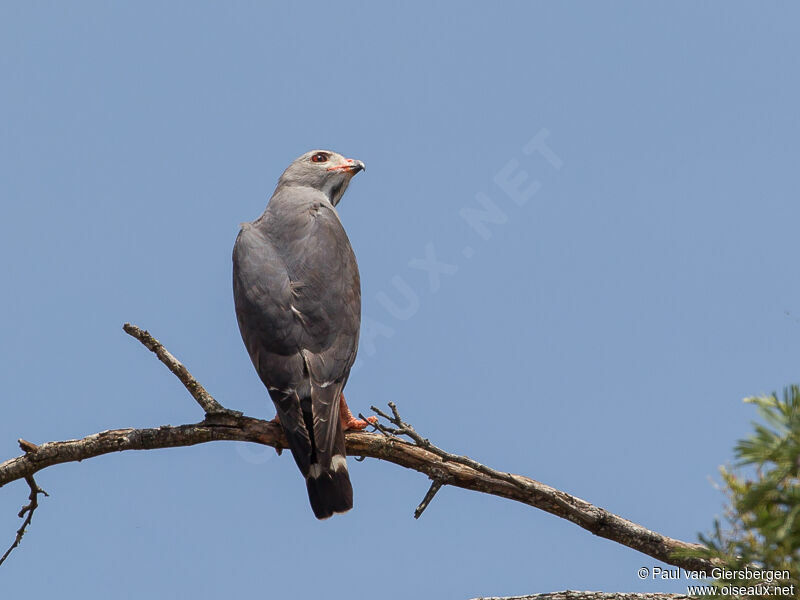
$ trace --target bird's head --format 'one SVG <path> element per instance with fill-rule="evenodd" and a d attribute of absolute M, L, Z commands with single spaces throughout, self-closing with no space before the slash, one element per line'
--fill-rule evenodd
<path fill-rule="evenodd" d="M 347 158 L 337 153 L 327 150 L 312 150 L 295 159 L 284 172 L 279 181 L 278 186 L 299 186 L 310 187 L 323 192 L 334 206 L 338 204 L 352 177 L 357 173 L 365 169 L 365 164 L 361 161 Z"/>

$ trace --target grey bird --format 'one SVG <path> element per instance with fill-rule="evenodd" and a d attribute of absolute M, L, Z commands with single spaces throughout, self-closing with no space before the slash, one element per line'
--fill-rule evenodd
<path fill-rule="evenodd" d="M 364 169 L 363 163 L 326 150 L 312 150 L 295 159 L 283 173 L 263 214 L 255 221 L 243 224 L 233 249 L 233 289 L 236 314 L 242 338 L 256 370 L 277 408 L 277 418 L 284 430 L 295 462 L 304 476 L 311 506 L 316 518 L 323 519 L 353 508 L 353 495 L 345 458 L 344 429 L 365 427 L 367 423 L 352 416 L 344 400 L 343 391 L 356 355 L 359 336 L 361 304 L 360 278 L 356 259 L 335 207 L 339 203 L 353 176 Z"/>

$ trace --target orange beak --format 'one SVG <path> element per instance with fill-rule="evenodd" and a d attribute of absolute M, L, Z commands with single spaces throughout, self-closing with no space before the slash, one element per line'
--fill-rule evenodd
<path fill-rule="evenodd" d="M 347 159 L 347 164 L 343 165 L 333 166 L 327 168 L 327 171 L 339 171 L 348 172 L 352 175 L 354 175 L 360 171 L 365 170 L 365 166 L 363 162 L 358 160 Z"/>

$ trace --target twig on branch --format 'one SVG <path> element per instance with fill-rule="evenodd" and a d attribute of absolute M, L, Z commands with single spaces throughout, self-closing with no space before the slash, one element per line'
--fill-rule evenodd
<path fill-rule="evenodd" d="M 18 440 L 18 444 L 24 452 L 30 452 L 36 450 L 38 446 L 21 438 Z"/>
<path fill-rule="evenodd" d="M 447 461 L 451 461 L 467 466 L 491 477 L 508 482 L 524 490 L 536 492 L 535 486 L 531 486 L 530 480 L 526 480 L 510 473 L 495 470 L 465 456 L 452 454 L 434 445 L 427 439 L 419 435 L 411 425 L 403 421 L 396 406 L 392 401 L 387 404 L 392 412 L 392 417 L 374 406 L 370 406 L 372 411 L 396 425 L 396 429 L 388 428 L 384 426 L 376 426 L 381 432 L 397 435 L 405 435 L 411 438 L 416 445 L 429 451 Z M 568 498 L 563 498 L 556 494 L 552 496 L 552 501 L 559 505 L 568 514 L 567 518 L 588 529 L 596 525 L 603 515 L 590 510 L 578 508 L 569 500 L 569 494 L 564 494 Z"/>
<path fill-rule="evenodd" d="M 375 412 L 396 426 L 376 425 L 381 434 L 353 431 L 346 433 L 347 454 L 382 459 L 427 475 L 434 482 L 417 510 L 420 515 L 442 485 L 450 485 L 517 501 L 569 520 L 594 534 L 627 546 L 666 563 L 691 570 L 710 569 L 713 565 L 705 559 L 675 555 L 677 551 L 696 549 L 700 546 L 663 536 L 576 497 L 524 476 L 498 471 L 467 457 L 446 452 L 418 434 L 411 425 L 402 420 L 395 405 L 390 402 L 391 416 L 374 407 Z M 280 448 L 288 447 L 280 424 L 246 417 L 224 408 L 205 391 L 180 362 L 146 332 L 126 323 L 125 331 L 134 336 L 157 355 L 184 384 L 195 399 L 207 412 L 206 419 L 200 423 L 144 429 L 120 429 L 101 432 L 81 439 L 47 443 L 37 446 L 28 442 L 25 454 L 0 463 L 0 487 L 12 481 L 30 477 L 40 470 L 52 465 L 83 460 L 111 452 L 187 446 L 219 440 L 249 441 Z M 399 434 L 411 437 L 413 444 L 401 439 Z"/>
<path fill-rule="evenodd" d="M 395 404 L 389 401 L 391 416 L 374 406 L 370 409 L 397 427 L 393 428 L 377 423 L 375 428 L 386 435 L 386 439 L 397 444 L 397 435 L 406 435 L 412 439 L 415 447 L 426 453 L 424 464 L 410 467 L 427 474 L 435 481 L 437 473 L 445 472 L 447 484 L 516 500 L 569 520 L 594 534 L 630 547 L 664 562 L 690 570 L 708 570 L 714 565 L 702 558 L 674 556 L 676 552 L 701 548 L 696 544 L 692 544 L 664 536 L 641 526 L 579 498 L 527 477 L 495 470 L 468 457 L 450 453 L 439 448 L 417 433 L 411 425 L 403 421 Z M 401 464 L 391 458 L 386 459 Z"/>
<path fill-rule="evenodd" d="M 436 477 L 433 480 L 429 489 L 421 502 L 415 510 L 413 518 L 418 519 L 426 509 L 436 494 L 441 488 L 445 482 L 443 478 Z"/>
<path fill-rule="evenodd" d="M 34 512 L 38 506 L 38 494 L 48 496 L 47 492 L 38 487 L 32 475 L 29 475 L 24 478 L 30 489 L 29 499 L 29 503 L 22 508 L 18 515 L 19 518 L 25 518 L 22 524 L 16 533 L 15 540 L 0 559 L 0 565 L 2 565 L 14 549 L 19 546 L 26 531 L 32 520 Z M 20 445 L 23 446 L 24 440 L 20 440 Z"/>
<path fill-rule="evenodd" d="M 161 362 L 177 377 L 207 414 L 221 414 L 241 416 L 241 412 L 229 410 L 220 405 L 191 374 L 185 366 L 175 357 L 157 340 L 147 331 L 126 322 L 123 326 L 124 331 L 139 341 L 156 355 Z"/>

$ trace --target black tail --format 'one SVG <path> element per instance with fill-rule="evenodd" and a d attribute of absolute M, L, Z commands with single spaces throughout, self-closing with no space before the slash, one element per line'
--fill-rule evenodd
<path fill-rule="evenodd" d="M 327 453 L 317 452 L 315 446 L 311 458 L 311 463 L 308 470 L 305 474 L 307 490 L 312 509 L 317 519 L 326 519 L 337 513 L 343 513 L 353 508 L 353 492 L 347 469 L 344 434 L 339 425 L 333 436 L 333 448 Z M 338 426 L 338 416 L 336 422 Z"/>
<path fill-rule="evenodd" d="M 335 429 L 333 429 L 332 448 L 326 452 L 319 450 L 313 432 L 313 418 L 310 410 L 301 410 L 299 405 L 288 404 L 284 406 L 276 401 L 282 427 L 285 433 L 295 461 L 306 480 L 307 491 L 313 512 L 318 519 L 326 519 L 334 514 L 349 511 L 353 506 L 353 493 L 345 458 L 345 438 L 338 419 L 338 410 L 333 416 Z"/>
<path fill-rule="evenodd" d="M 334 463 L 327 469 L 322 469 L 317 465 L 313 465 L 306 479 L 307 490 L 312 509 L 317 519 L 326 519 L 337 513 L 343 513 L 353 508 L 353 492 L 343 455 L 334 455 Z M 341 467 L 336 470 L 333 465 Z"/>

